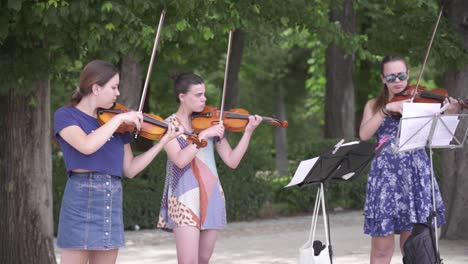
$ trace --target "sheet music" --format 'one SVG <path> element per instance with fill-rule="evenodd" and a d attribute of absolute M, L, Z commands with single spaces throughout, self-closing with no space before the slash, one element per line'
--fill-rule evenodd
<path fill-rule="evenodd" d="M 296 185 L 302 183 L 307 175 L 309 171 L 310 171 L 317 161 L 319 157 L 314 157 L 314 158 L 307 160 L 301 161 L 293 177 L 289 183 L 284 187 L 288 187 Z"/>
<path fill-rule="evenodd" d="M 351 172 L 346 174 L 342 176 L 340 177 L 345 180 L 349 180 L 351 177 L 355 175 L 355 172 Z"/>
<path fill-rule="evenodd" d="M 440 113 L 440 104 L 436 103 L 403 103 L 403 109 L 402 118 L 400 134 L 400 139 L 398 143 L 398 147 L 399 151 L 402 151 L 419 148 L 423 148 L 426 146 L 430 131 L 432 122 L 432 115 Z M 419 118 L 412 118 L 417 117 Z"/>
<path fill-rule="evenodd" d="M 432 140 L 432 146 L 448 146 L 452 140 L 456 129 L 459 123 L 459 119 L 458 116 L 440 116 L 440 120 L 437 122 Z"/>
<path fill-rule="evenodd" d="M 359 141 L 350 141 L 352 142 L 345 143 L 340 146 L 347 146 L 352 145 L 359 144 Z"/>

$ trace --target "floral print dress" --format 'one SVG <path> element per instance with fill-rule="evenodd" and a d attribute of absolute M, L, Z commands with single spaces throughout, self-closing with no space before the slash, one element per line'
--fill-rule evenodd
<path fill-rule="evenodd" d="M 393 234 L 398 234 L 402 231 L 410 231 L 415 223 L 425 223 L 430 212 L 433 210 L 431 182 L 431 170 L 429 157 L 424 149 L 414 150 L 398 153 L 394 153 L 395 143 L 395 139 L 398 131 L 399 119 L 392 117 L 386 117 L 376 133 L 377 142 L 385 137 L 391 142 L 385 145 L 379 154 L 378 153 L 372 162 L 367 184 L 366 197 L 364 212 L 365 219 L 364 224 L 364 233 L 374 236 L 387 236 Z M 438 221 L 439 225 L 445 223 L 445 209 L 437 183 L 435 187 Z"/>

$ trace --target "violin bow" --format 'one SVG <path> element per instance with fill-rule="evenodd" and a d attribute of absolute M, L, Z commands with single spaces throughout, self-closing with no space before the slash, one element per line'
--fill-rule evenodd
<path fill-rule="evenodd" d="M 223 90 L 221 100 L 220 112 L 219 119 L 219 123 L 222 124 L 223 122 L 222 117 L 223 119 L 224 104 L 225 100 L 225 96 L 227 84 L 228 71 L 229 67 L 229 61 L 230 57 L 232 40 L 233 30 L 230 30 L 229 35 L 228 45 L 226 59 L 225 72 L 224 79 Z"/>
<path fill-rule="evenodd" d="M 436 24 L 435 25 L 430 41 L 426 52 L 424 60 L 419 73 L 418 78 L 415 89 L 414 88 L 413 94 L 411 100 L 412 103 L 415 97 L 418 92 L 418 88 L 421 80 L 423 71 L 424 71 L 431 48 L 437 31 L 443 11 L 444 6 L 442 3 L 441 7 Z"/>
<path fill-rule="evenodd" d="M 161 13 L 159 24 L 157 30 L 156 36 L 155 38 L 151 56 L 147 73 L 144 86 L 142 93 L 138 110 L 140 112 L 142 112 L 147 92 L 151 74 L 155 57 L 157 49 L 160 36 L 161 29 L 163 24 L 166 11 L 164 9 Z"/>

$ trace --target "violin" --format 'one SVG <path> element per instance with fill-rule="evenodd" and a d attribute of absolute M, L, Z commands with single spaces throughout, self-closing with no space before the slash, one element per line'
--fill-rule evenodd
<path fill-rule="evenodd" d="M 388 102 L 393 102 L 400 101 L 413 98 L 414 97 L 413 102 L 422 103 L 442 103 L 445 99 L 449 97 L 447 90 L 442 88 L 439 88 L 428 91 L 426 87 L 420 85 L 416 91 L 416 85 L 412 85 L 404 89 L 401 93 L 394 95 L 392 99 Z M 468 108 L 468 99 L 457 99 L 460 105 L 464 108 Z"/>
<path fill-rule="evenodd" d="M 160 140 L 167 131 L 169 124 L 160 117 L 156 115 L 147 113 L 143 113 L 144 120 L 140 130 L 136 133 L 140 136 L 152 140 Z M 107 122 L 113 117 L 118 114 L 127 112 L 130 110 L 122 104 L 115 103 L 112 108 L 108 109 L 99 108 L 97 112 L 98 122 L 101 126 Z M 184 132 L 190 142 L 197 145 L 197 147 L 204 147 L 208 144 L 206 140 L 199 140 L 198 136 L 192 133 Z M 128 124 L 121 124 L 116 131 L 118 133 L 131 132 L 135 132 L 135 126 Z"/>
<path fill-rule="evenodd" d="M 223 124 L 228 131 L 237 132 L 245 131 L 244 130 L 247 125 L 249 121 L 249 113 L 246 109 L 239 108 L 223 111 L 222 118 Z M 191 120 L 192 118 L 192 126 L 195 132 L 199 133 L 201 131 L 219 123 L 220 117 L 220 111 L 215 107 L 209 106 L 205 106 L 202 112 L 192 113 Z M 288 127 L 288 120 L 281 121 L 275 118 L 267 117 L 262 117 L 262 121 L 274 126 L 284 128 Z"/>

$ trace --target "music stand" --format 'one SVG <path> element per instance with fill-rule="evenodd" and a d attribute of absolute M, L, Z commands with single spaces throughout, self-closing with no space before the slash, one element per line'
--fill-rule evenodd
<path fill-rule="evenodd" d="M 360 142 L 356 141 L 343 144 L 344 140 L 341 140 L 340 142 L 320 156 L 313 159 L 301 162 L 292 180 L 286 187 L 297 185 L 297 186 L 302 187 L 312 184 L 321 184 L 317 193 L 322 193 L 324 202 L 322 203 L 325 220 L 327 224 L 326 229 L 326 241 L 329 248 L 329 256 L 332 263 L 332 249 L 330 235 L 330 227 L 328 215 L 326 208 L 325 189 L 324 185 L 331 180 L 336 180 L 338 181 L 354 179 L 361 174 L 373 158 L 382 148 L 386 142 L 382 141 L 377 144 L 369 142 Z M 303 168 L 306 161 L 308 167 Z M 318 209 L 314 207 L 314 212 Z M 318 205 L 316 200 L 315 207 Z"/>
<path fill-rule="evenodd" d="M 433 164 L 432 148 L 449 148 L 451 149 L 464 147 L 463 146 L 468 134 L 468 129 L 463 129 L 466 131 L 457 130 L 458 125 L 461 121 L 468 122 L 468 114 L 442 115 L 439 112 L 434 114 L 425 116 L 403 118 L 400 120 L 396 142 L 396 147 L 394 152 L 398 153 L 411 150 L 425 148 L 429 148 L 429 154 L 431 173 L 431 186 L 433 209 L 430 215 L 434 215 L 434 226 L 434 236 L 437 259 L 438 263 L 441 262 L 439 250 L 437 228 L 437 213 L 435 193 L 435 178 Z"/>
<path fill-rule="evenodd" d="M 333 148 L 318 157 L 318 159 L 313 166 L 308 172 L 303 181 L 297 185 L 301 187 L 305 185 L 323 182 L 324 183 L 333 180 L 349 180 L 354 179 L 361 174 L 374 157 L 382 148 L 384 142 L 380 144 L 364 141 L 359 142 L 356 141 L 340 145 L 338 144 Z"/>

